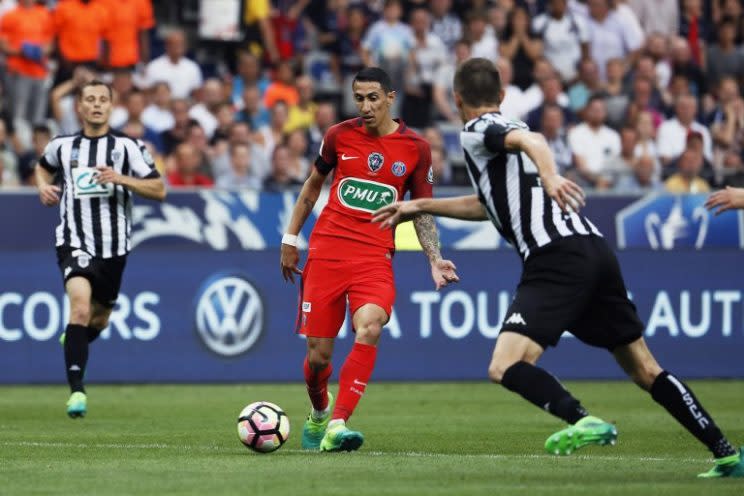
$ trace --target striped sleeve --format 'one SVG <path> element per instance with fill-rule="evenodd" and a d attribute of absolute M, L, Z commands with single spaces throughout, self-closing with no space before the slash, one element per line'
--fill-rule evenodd
<path fill-rule="evenodd" d="M 127 139 L 125 142 L 125 148 L 129 167 L 130 175 L 142 179 L 150 179 L 160 177 L 159 173 L 155 167 L 154 159 L 141 140 L 133 140 Z"/>
<path fill-rule="evenodd" d="M 49 142 L 45 148 L 43 153 L 39 160 L 39 164 L 46 170 L 51 173 L 55 173 L 60 166 L 60 152 L 62 141 L 58 139 L 54 139 Z"/>

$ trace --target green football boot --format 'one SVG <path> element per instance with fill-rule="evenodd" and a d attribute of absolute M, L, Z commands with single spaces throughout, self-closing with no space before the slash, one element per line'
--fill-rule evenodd
<path fill-rule="evenodd" d="M 67 402 L 67 413 L 70 418 L 76 418 L 85 416 L 87 412 L 87 397 L 85 393 L 77 391 L 71 394 L 70 398 Z"/>
<path fill-rule="evenodd" d="M 738 454 L 722 458 L 716 459 L 714 467 L 707 472 L 698 474 L 698 478 L 712 478 L 735 477 L 744 477 L 744 458 L 741 453 L 744 449 L 744 445 L 740 449 Z"/>
<path fill-rule="evenodd" d="M 364 439 L 362 433 L 348 429 L 343 421 L 338 421 L 328 427 L 320 444 L 320 450 L 324 452 L 353 451 L 357 450 L 362 446 Z"/>
<path fill-rule="evenodd" d="M 59 343 L 64 347 L 66 339 L 66 332 L 64 332 L 60 335 L 59 339 Z"/>
<path fill-rule="evenodd" d="M 333 407 L 333 395 L 328 391 L 328 402 L 327 413 L 320 419 L 314 418 L 312 410 L 308 416 L 304 424 L 303 428 L 301 444 L 302 449 L 309 450 L 319 450 L 321 441 L 323 439 L 326 429 L 330 420 Z"/>
<path fill-rule="evenodd" d="M 569 455 L 574 451 L 582 447 L 590 444 L 601 445 L 616 445 L 618 433 L 615 426 L 596 417 L 588 416 L 580 420 L 575 424 L 555 433 L 548 438 L 545 443 L 545 449 L 547 453 L 557 455 Z"/>

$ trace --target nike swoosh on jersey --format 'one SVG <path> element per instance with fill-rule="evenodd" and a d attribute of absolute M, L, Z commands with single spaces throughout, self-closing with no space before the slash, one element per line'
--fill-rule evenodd
<path fill-rule="evenodd" d="M 354 156 L 347 156 L 344 154 L 342 154 L 341 159 L 345 161 L 345 160 L 349 160 L 358 158 L 360 157 Z"/>

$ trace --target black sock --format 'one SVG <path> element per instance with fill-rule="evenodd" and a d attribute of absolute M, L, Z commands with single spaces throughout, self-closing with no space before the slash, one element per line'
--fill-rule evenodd
<path fill-rule="evenodd" d="M 87 330 L 87 337 L 88 343 L 90 343 L 97 339 L 100 335 L 102 333 L 103 329 L 96 329 L 92 327 L 88 327 Z"/>
<path fill-rule="evenodd" d="M 64 352 L 68 383 L 72 392 L 80 391 L 84 393 L 83 378 L 88 357 L 88 340 L 87 327 L 82 325 L 68 324 L 66 328 L 66 333 L 64 347 Z"/>
<path fill-rule="evenodd" d="M 558 417 L 570 424 L 574 424 L 588 414 L 577 399 L 572 396 L 559 382 L 555 377 L 546 371 L 521 360 L 505 370 L 501 383 L 504 387 L 519 394 L 528 401 Z"/>
<path fill-rule="evenodd" d="M 719 458 L 736 454 L 736 449 L 729 443 L 706 410 L 702 406 L 689 387 L 667 371 L 663 371 L 655 380 L 650 391 L 652 398 L 666 409 L 675 419 L 712 452 L 715 458 Z"/>

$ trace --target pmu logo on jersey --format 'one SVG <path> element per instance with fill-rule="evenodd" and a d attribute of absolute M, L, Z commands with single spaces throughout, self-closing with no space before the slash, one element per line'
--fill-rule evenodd
<path fill-rule="evenodd" d="M 372 152 L 368 157 L 368 164 L 369 170 L 373 173 L 377 173 L 382 167 L 384 163 L 384 157 L 381 153 L 377 152 Z"/>
<path fill-rule="evenodd" d="M 252 347 L 263 332 L 265 309 L 261 296 L 252 283 L 240 274 L 219 273 L 214 275 L 202 285 L 196 299 L 196 312 L 195 319 L 197 333 L 208 348 L 219 355 L 231 357 L 244 353 Z"/>
<path fill-rule="evenodd" d="M 404 162 L 400 161 L 397 161 L 392 164 L 391 168 L 392 172 L 395 176 L 400 177 L 404 176 L 406 172 L 406 166 Z"/>
<path fill-rule="evenodd" d="M 362 179 L 347 177 L 340 181 L 337 190 L 338 200 L 345 206 L 351 209 L 363 211 L 371 213 L 384 206 L 391 204 L 397 200 L 397 190 L 390 185 Z"/>
<path fill-rule="evenodd" d="M 652 195 L 635 202 L 617 213 L 616 219 L 618 247 L 622 249 L 627 248 L 643 248 L 657 250 L 670 250 L 680 248 L 733 247 L 744 248 L 744 212 L 726 212 L 719 216 L 714 216 L 703 207 L 707 195 L 699 195 Z"/>

